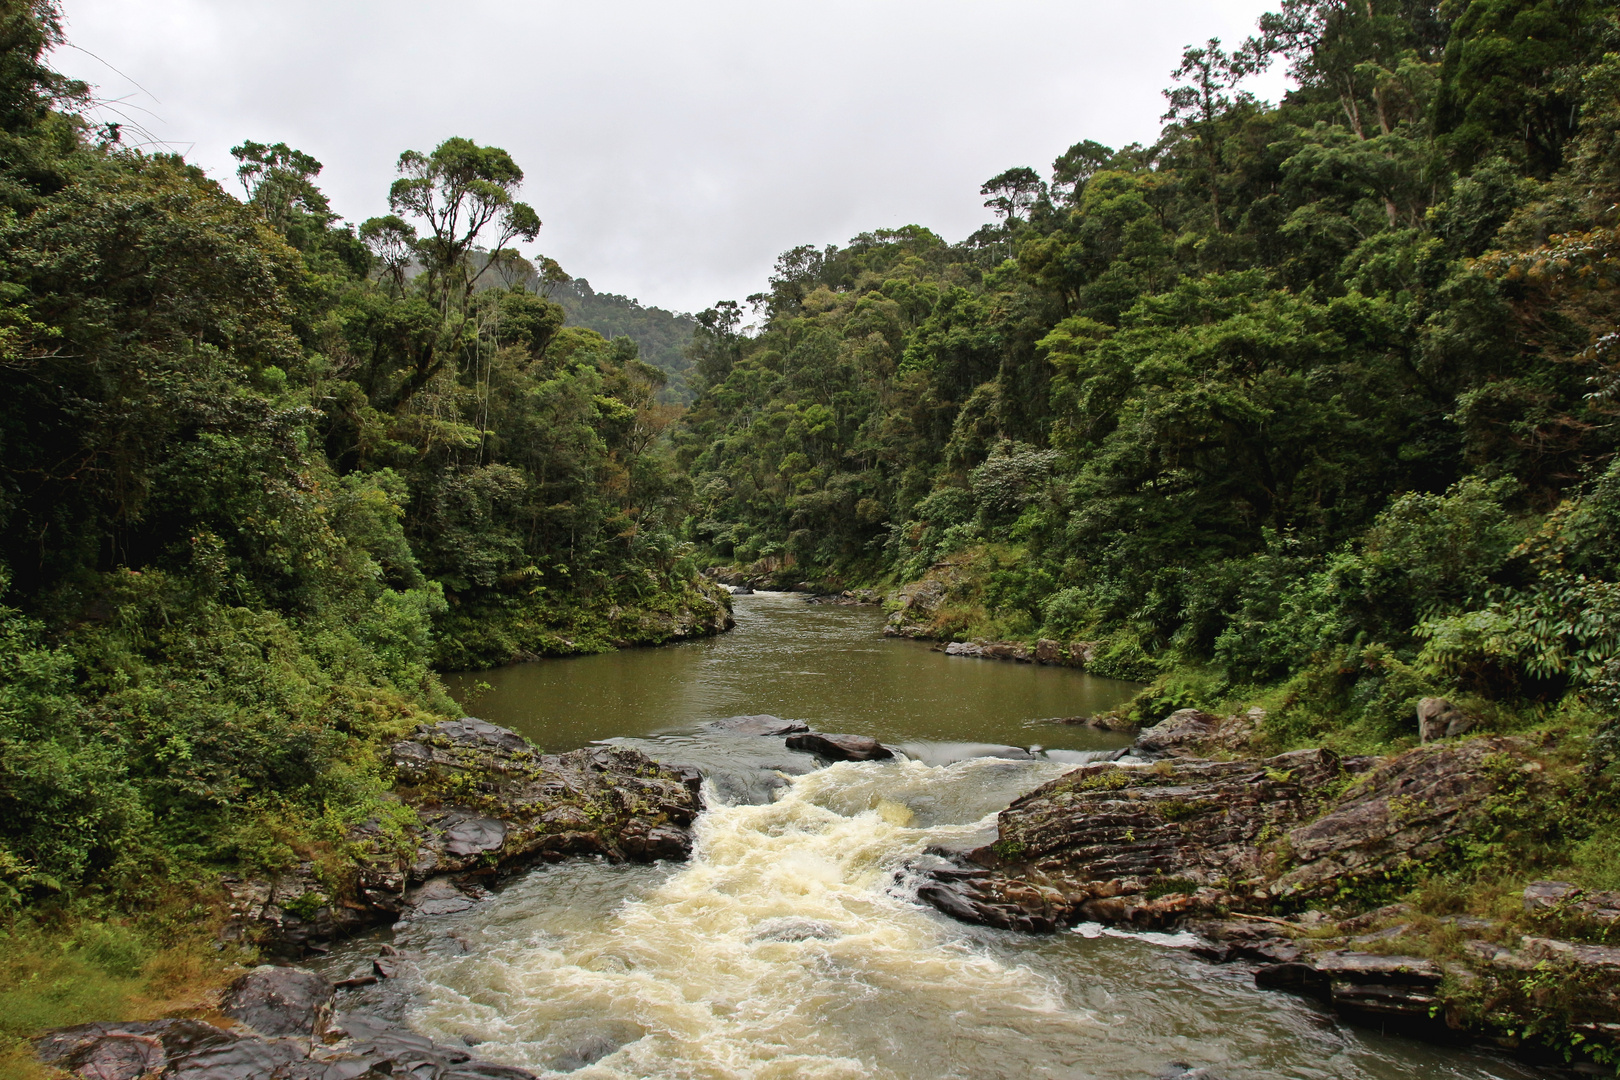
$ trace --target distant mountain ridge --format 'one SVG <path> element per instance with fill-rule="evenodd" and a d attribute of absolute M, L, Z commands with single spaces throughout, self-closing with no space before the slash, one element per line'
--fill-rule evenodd
<path fill-rule="evenodd" d="M 637 342 L 641 359 L 669 375 L 669 382 L 660 396 L 671 402 L 688 403 L 696 394 L 687 382 L 692 361 L 686 351 L 698 322 L 692 315 L 641 304 L 639 300 L 619 294 L 597 292 L 584 277 L 552 286 L 544 295 L 564 308 L 568 316 L 567 324 L 594 330 L 608 338 L 626 335 Z"/>

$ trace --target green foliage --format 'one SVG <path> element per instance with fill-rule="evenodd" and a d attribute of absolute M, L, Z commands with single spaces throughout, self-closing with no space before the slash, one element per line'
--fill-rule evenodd
<path fill-rule="evenodd" d="M 1598 4 L 1487 0 L 1456 6 L 1285 0 L 1240 47 L 1189 46 L 1167 92 L 1169 124 L 1152 148 L 1076 143 L 1046 178 L 1023 166 L 999 172 L 981 190 L 997 220 L 956 246 L 914 227 L 783 254 L 750 333 L 735 302 L 704 313 L 692 356 L 705 374 L 676 440 L 705 506 L 687 534 L 712 554 L 804 577 L 914 581 L 930 573 L 951 584 L 929 630 L 941 636 L 1095 641 L 1091 672 L 1156 682 L 1150 708 L 1260 693 L 1275 703 L 1267 738 L 1372 750 L 1412 739 L 1414 702 L 1425 695 L 1464 696 L 1508 727 L 1591 689 L 1620 647 L 1612 537 L 1620 279 L 1613 209 L 1620 197 L 1614 21 Z M 1275 108 L 1237 89 L 1248 72 L 1283 61 L 1298 87 Z M 1167 670 L 1208 673 L 1208 685 L 1169 687 Z M 1614 735 L 1593 743 L 1603 763 Z"/>
<path fill-rule="evenodd" d="M 528 288 L 510 241 L 534 239 L 541 222 L 517 196 L 523 172 L 505 151 L 458 138 L 401 157 L 388 217 L 346 227 L 316 185 L 321 163 L 284 143 L 236 146 L 244 202 L 177 157 L 122 149 L 113 128 L 93 134 L 72 111 L 86 91 L 43 66 L 44 52 L 62 41 L 54 5 L 9 4 L 0 24 L 0 644 L 0 913 L 11 919 L 103 901 L 96 913 L 150 911 L 180 882 L 205 882 L 220 869 L 273 870 L 309 859 L 333 896 L 349 887 L 349 829 L 370 820 L 398 839 L 411 816 L 393 797 L 384 748 L 414 725 L 455 711 L 433 670 L 448 655 L 469 663 L 501 663 L 530 646 L 537 611 L 613 613 L 593 642 L 659 640 L 676 621 L 642 618 L 694 600 L 693 566 L 676 534 L 689 488 L 667 465 L 662 436 L 675 411 L 657 398 L 666 375 L 640 360 L 633 342 L 565 326 L 565 311 Z M 147 956 L 109 924 L 87 928 L 72 954 L 120 979 L 136 979 Z M 461 642 L 474 615 L 483 620 L 481 645 Z"/>

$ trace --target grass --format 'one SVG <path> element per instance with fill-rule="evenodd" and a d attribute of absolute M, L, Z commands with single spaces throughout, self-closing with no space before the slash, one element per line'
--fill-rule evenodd
<path fill-rule="evenodd" d="M 248 957 L 216 951 L 213 946 L 215 921 L 181 927 L 160 916 L 148 916 L 141 925 L 127 919 L 60 915 L 46 922 L 17 918 L 0 927 L 0 1075 L 12 1080 L 44 1080 L 67 1075 L 40 1065 L 33 1058 L 31 1040 L 48 1030 L 97 1021 L 129 1021 L 209 1008 L 211 995 L 229 981 Z"/>

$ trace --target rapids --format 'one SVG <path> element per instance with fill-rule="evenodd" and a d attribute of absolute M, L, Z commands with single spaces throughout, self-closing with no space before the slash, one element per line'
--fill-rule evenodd
<path fill-rule="evenodd" d="M 1516 1079 L 1540 1074 L 1481 1052 L 1441 1048 L 1343 1025 L 1303 1000 L 1256 989 L 1246 968 L 1208 965 L 1186 952 L 1187 935 L 1108 933 L 1094 927 L 1040 938 L 959 924 L 916 902 L 904 867 L 931 847 L 957 848 L 993 840 L 996 812 L 1017 796 L 1073 766 L 1060 760 L 969 757 L 966 741 L 1098 747 L 1098 733 L 1037 723 L 1127 691 L 1068 672 L 943 657 L 911 643 L 881 642 L 872 612 L 821 609 L 770 597 L 741 600 L 734 639 L 509 669 L 504 709 L 474 701 L 469 711 L 521 728 L 556 750 L 571 731 L 597 738 L 616 733 L 660 758 L 700 763 L 708 775 L 694 854 L 687 864 L 617 865 L 582 858 L 531 870 L 467 912 L 401 923 L 392 936 L 404 959 L 387 985 L 349 993 L 339 1007 L 390 1009 L 426 1035 L 467 1045 L 489 1060 L 595 1080 L 644 1077 L 760 1080 L 871 1078 L 1138 1078 L 1204 1076 L 1238 1080 Z M 809 718 L 825 729 L 870 733 L 907 747 L 913 759 L 823 767 L 767 738 L 744 739 L 707 729 L 702 721 L 745 711 Z M 625 703 L 656 697 L 660 689 L 681 699 L 615 731 L 601 729 Z M 925 703 L 858 675 L 899 663 Z M 343 947 L 327 962 L 334 973 L 370 962 L 374 939 Z M 791 707 L 797 670 L 833 671 L 845 690 L 799 679 L 808 707 Z M 560 702 L 534 689 L 511 693 L 513 678 L 560 690 Z M 585 721 L 570 709 L 595 702 Z"/>

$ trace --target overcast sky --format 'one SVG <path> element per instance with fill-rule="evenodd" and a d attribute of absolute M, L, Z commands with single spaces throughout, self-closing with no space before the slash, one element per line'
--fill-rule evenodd
<path fill-rule="evenodd" d="M 1057 154 L 1084 137 L 1116 146 L 1157 136 L 1163 89 L 1184 45 L 1217 35 L 1231 45 L 1251 32 L 1264 0 L 820 0 L 814 3 L 629 0 L 63 0 L 70 47 L 57 54 L 57 67 L 93 83 L 156 138 L 234 186 L 229 148 L 244 139 L 287 142 L 324 162 L 322 182 L 337 211 L 356 222 L 384 211 L 397 155 L 458 135 L 509 149 L 527 174 L 523 195 L 546 223 L 533 250 L 549 255 L 597 288 L 677 310 L 694 310 L 762 290 L 777 252 L 802 243 L 842 243 L 864 230 L 918 223 L 958 241 L 989 218 L 977 188 L 1010 165 L 1030 165 L 1046 173 Z M 1285 83 L 1269 74 L 1254 89 L 1273 101 Z"/>

